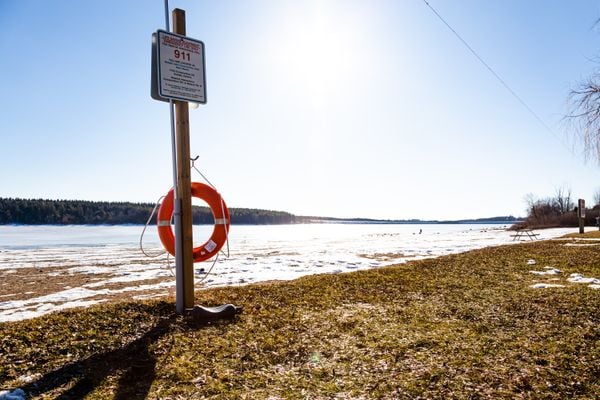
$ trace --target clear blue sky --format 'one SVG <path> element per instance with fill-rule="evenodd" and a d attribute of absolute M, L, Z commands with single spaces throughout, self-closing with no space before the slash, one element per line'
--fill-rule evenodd
<path fill-rule="evenodd" d="M 600 168 L 593 161 L 584 164 L 580 146 L 565 133 L 568 91 L 598 68 L 600 29 L 593 24 L 600 16 L 598 1 L 521 0 L 499 1 L 428 1 L 553 130 L 551 134 L 479 62 L 421 0 L 170 1 L 170 5 L 187 11 L 188 35 L 206 43 L 208 103 L 191 112 L 191 153 L 200 156 L 198 165 L 222 193 L 229 206 L 285 210 L 296 214 L 345 217 L 451 219 L 525 213 L 524 195 L 550 196 L 561 186 L 572 188 L 573 198 L 584 197 L 591 203 L 593 192 L 600 187 Z M 150 33 L 165 27 L 163 0 L 52 0 L 0 0 L 0 80 L 3 93 L 0 99 L 0 197 L 10 197 L 153 202 L 171 187 L 172 172 L 168 105 L 150 99 Z"/>

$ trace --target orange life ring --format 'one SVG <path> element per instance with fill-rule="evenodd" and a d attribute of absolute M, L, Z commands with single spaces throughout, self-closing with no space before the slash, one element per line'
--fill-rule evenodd
<path fill-rule="evenodd" d="M 191 192 L 192 196 L 204 200 L 209 206 L 211 210 L 215 221 L 213 231 L 211 237 L 203 244 L 193 249 L 193 256 L 194 262 L 200 262 L 208 259 L 217 254 L 227 240 L 230 224 L 230 216 L 226 205 L 220 194 L 213 188 L 205 184 L 196 182 L 191 182 Z M 175 196 L 172 188 L 165 197 L 159 208 L 157 219 L 157 226 L 160 239 L 164 247 L 171 255 L 175 255 L 175 239 L 171 223 L 172 216 L 174 207 L 173 202 Z"/>

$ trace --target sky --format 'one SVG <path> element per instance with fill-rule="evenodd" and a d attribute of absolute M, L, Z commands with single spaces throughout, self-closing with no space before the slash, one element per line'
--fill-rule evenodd
<path fill-rule="evenodd" d="M 540 198 L 551 196 L 560 188 L 570 189 L 574 199 L 584 198 L 590 206 L 594 192 L 600 188 L 600 167 L 593 159 L 585 162 L 581 146 L 565 123 L 569 91 L 598 70 L 600 2 L 589 0 L 452 0 L 427 0 L 430 4 L 541 120 L 543 124 L 504 87 L 422 0 L 228 0 L 224 1 L 170 0 L 169 7 L 186 10 L 187 36 L 205 42 L 207 103 L 190 112 L 191 155 L 199 157 L 196 165 L 221 193 L 229 206 L 279 210 L 301 215 L 395 219 L 462 219 L 506 215 L 525 216 L 527 194 Z M 165 27 L 164 0 L 0 0 L 0 86 L 0 197 L 154 202 L 172 187 L 171 139 L 168 104 L 150 98 L 151 34 Z M 192 180 L 203 181 L 194 171 Z"/>

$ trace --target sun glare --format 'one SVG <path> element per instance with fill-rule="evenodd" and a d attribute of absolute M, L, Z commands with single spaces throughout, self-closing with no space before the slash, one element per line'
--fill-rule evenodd
<path fill-rule="evenodd" d="M 359 64 L 357 51 L 353 47 L 352 31 L 348 29 L 349 21 L 337 18 L 326 10 L 321 3 L 317 3 L 312 15 L 305 14 L 301 17 L 294 15 L 285 23 L 285 29 L 275 40 L 274 56 L 282 78 L 297 91 L 299 90 L 306 102 L 316 109 L 322 109 L 335 100 L 335 98 L 344 87 L 351 84 L 353 72 Z"/>

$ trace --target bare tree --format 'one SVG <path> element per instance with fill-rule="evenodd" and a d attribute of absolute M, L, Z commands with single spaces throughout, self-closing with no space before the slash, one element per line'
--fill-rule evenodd
<path fill-rule="evenodd" d="M 600 188 L 597 188 L 594 193 L 592 199 L 594 203 L 593 205 L 596 206 L 596 205 L 600 205 Z"/>
<path fill-rule="evenodd" d="M 582 142 L 586 159 L 593 158 L 600 164 L 600 73 L 597 73 L 579 85 L 579 87 L 571 91 L 569 96 L 570 108 L 570 112 L 567 116 L 567 119 Z"/>
<path fill-rule="evenodd" d="M 564 214 L 570 211 L 574 207 L 574 203 L 571 200 L 571 188 L 567 188 L 563 186 L 555 188 L 555 196 L 553 202 L 557 210 L 560 215 Z"/>
<path fill-rule="evenodd" d="M 532 193 L 528 193 L 524 196 L 524 200 L 526 204 L 527 208 L 527 215 L 533 216 L 533 217 L 537 218 L 536 209 L 535 204 L 536 206 L 537 200 L 536 196 Z"/>

